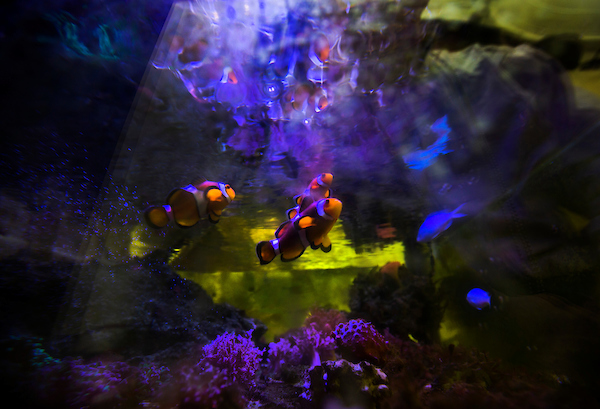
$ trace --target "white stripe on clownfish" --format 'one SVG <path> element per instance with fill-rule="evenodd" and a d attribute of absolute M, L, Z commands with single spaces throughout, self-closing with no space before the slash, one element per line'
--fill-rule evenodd
<path fill-rule="evenodd" d="M 275 239 L 271 241 L 272 246 L 275 254 L 275 257 L 281 254 L 279 246 L 279 239 Z"/>
<path fill-rule="evenodd" d="M 324 206 L 326 201 L 327 200 L 322 200 L 317 203 L 317 212 L 320 217 L 322 217 L 327 220 L 333 220 L 333 218 L 325 212 Z"/>
<path fill-rule="evenodd" d="M 226 187 L 224 183 L 218 183 L 218 186 L 221 192 L 229 204 L 232 200 L 228 193 L 226 191 Z"/>

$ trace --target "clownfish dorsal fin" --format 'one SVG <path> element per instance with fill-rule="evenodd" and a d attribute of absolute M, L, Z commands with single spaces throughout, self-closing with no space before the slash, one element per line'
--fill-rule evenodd
<path fill-rule="evenodd" d="M 293 197 L 294 202 L 298 205 L 300 205 L 300 204 L 302 200 L 302 195 L 300 194 L 301 195 L 297 195 Z"/>
<path fill-rule="evenodd" d="M 331 190 L 329 188 L 325 193 L 324 197 L 327 198 L 329 198 L 331 194 Z"/>
<path fill-rule="evenodd" d="M 309 216 L 305 216 L 300 218 L 297 222 L 297 226 L 302 229 L 317 225 L 316 224 L 315 219 Z"/>
<path fill-rule="evenodd" d="M 196 187 L 199 186 L 207 180 L 206 178 L 198 177 L 193 180 L 191 184 Z"/>
<path fill-rule="evenodd" d="M 296 207 L 289 209 L 287 212 L 288 219 L 292 219 L 298 215 L 298 208 Z"/>

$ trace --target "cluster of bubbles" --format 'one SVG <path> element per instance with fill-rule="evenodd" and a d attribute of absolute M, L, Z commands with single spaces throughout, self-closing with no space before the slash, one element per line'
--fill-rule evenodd
<path fill-rule="evenodd" d="M 271 119 L 309 119 L 356 92 L 385 94 L 385 85 L 397 83 L 410 75 L 418 57 L 412 51 L 425 34 L 420 24 L 420 15 L 426 2 L 412 1 L 410 8 L 398 1 L 334 0 L 291 0 L 285 3 L 274 0 L 203 0 L 189 3 L 180 3 L 173 11 L 152 61 L 156 68 L 170 70 L 180 79 L 194 98 L 201 101 L 214 101 L 238 108 L 242 106 L 263 106 Z"/>

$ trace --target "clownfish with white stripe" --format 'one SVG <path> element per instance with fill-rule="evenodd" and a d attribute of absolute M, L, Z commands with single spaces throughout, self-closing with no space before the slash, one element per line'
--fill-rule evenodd
<path fill-rule="evenodd" d="M 331 194 L 330 188 L 333 180 L 333 175 L 330 173 L 322 173 L 314 178 L 302 194 L 293 197 L 296 206 L 287 211 L 287 215 L 290 220 L 296 217 L 313 203 L 322 199 L 329 198 Z"/>
<path fill-rule="evenodd" d="M 310 246 L 313 250 L 320 249 L 325 252 L 331 251 L 332 245 L 327 235 L 339 217 L 342 209 L 342 203 L 336 198 L 326 198 L 313 203 L 295 218 L 282 223 L 275 233 L 275 239 L 270 241 L 260 241 L 255 249 L 261 265 L 269 264 L 278 254 L 283 262 L 292 261 L 301 256 L 306 248 Z"/>
<path fill-rule="evenodd" d="M 223 210 L 235 199 L 235 193 L 229 184 L 217 182 L 213 182 L 202 179 L 194 182 L 186 187 L 174 189 L 166 198 L 166 205 L 158 206 L 150 206 L 144 212 L 145 221 L 152 227 L 157 228 L 162 228 L 172 221 L 180 227 L 191 227 L 200 221 L 203 217 L 207 217 L 210 222 L 214 223 L 218 222 Z"/>

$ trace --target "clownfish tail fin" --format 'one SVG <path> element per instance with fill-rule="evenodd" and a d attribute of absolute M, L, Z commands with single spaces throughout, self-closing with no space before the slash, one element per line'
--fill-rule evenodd
<path fill-rule="evenodd" d="M 261 265 L 265 265 L 271 262 L 276 256 L 275 251 L 271 242 L 267 241 L 262 241 L 257 244 L 256 249 L 256 253 Z"/>
<path fill-rule="evenodd" d="M 169 221 L 169 216 L 167 210 L 164 206 L 151 206 L 146 208 L 144 212 L 144 217 L 147 224 L 152 227 L 158 229 L 165 227 Z"/>

